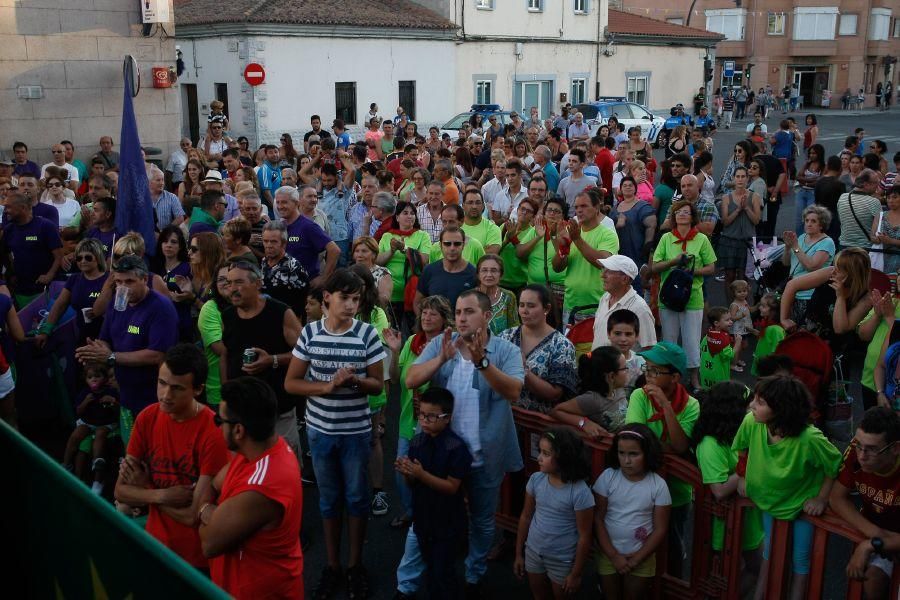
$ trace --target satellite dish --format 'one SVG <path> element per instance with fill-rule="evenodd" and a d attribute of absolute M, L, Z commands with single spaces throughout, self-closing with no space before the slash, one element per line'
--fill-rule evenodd
<path fill-rule="evenodd" d="M 140 75 L 137 62 L 132 55 L 126 55 L 123 64 L 123 69 L 124 85 L 130 92 L 132 97 L 136 97 L 138 95 L 140 88 Z"/>

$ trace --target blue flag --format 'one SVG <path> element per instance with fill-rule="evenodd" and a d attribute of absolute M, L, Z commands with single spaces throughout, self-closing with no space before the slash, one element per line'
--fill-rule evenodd
<path fill-rule="evenodd" d="M 131 73 L 126 70 L 125 78 L 122 120 L 120 138 L 120 152 L 116 215 L 116 230 L 120 236 L 133 231 L 141 234 L 144 239 L 147 255 L 152 255 L 155 251 L 155 232 L 153 208 L 145 164 L 141 154 L 141 148 L 131 95 Z"/>

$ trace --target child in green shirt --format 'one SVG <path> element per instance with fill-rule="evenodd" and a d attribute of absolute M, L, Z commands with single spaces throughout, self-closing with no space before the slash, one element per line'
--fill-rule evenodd
<path fill-rule="evenodd" d="M 759 305 L 759 312 L 761 320 L 757 328 L 759 338 L 753 354 L 753 362 L 751 370 L 752 375 L 759 376 L 758 364 L 761 359 L 773 353 L 779 344 L 786 336 L 785 329 L 776 323 L 780 313 L 780 302 L 775 293 L 766 293 L 761 299 Z"/>
<path fill-rule="evenodd" d="M 756 386 L 750 409 L 739 428 L 732 446 L 735 451 L 747 451 L 747 458 L 744 482 L 738 484 L 738 489 L 755 503 L 763 512 L 764 539 L 763 562 L 758 582 L 757 597 L 761 597 L 767 585 L 771 535 L 774 519 L 791 521 L 793 547 L 792 552 L 793 574 L 790 598 L 805 597 L 809 576 L 813 524 L 797 518 L 801 512 L 814 516 L 820 516 L 825 510 L 831 488 L 841 462 L 841 454 L 816 427 L 808 424 L 812 403 L 809 391 L 800 380 L 792 376 L 777 375 L 760 380 Z"/>
<path fill-rule="evenodd" d="M 730 380 L 732 364 L 735 354 L 729 330 L 733 321 L 729 309 L 722 307 L 711 307 L 707 314 L 707 319 L 710 326 L 706 335 L 701 341 L 700 348 L 701 354 L 700 377 L 701 387 L 708 388 L 719 382 Z"/>

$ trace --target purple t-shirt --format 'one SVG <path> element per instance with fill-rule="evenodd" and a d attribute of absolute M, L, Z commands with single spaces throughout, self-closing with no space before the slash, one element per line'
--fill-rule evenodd
<path fill-rule="evenodd" d="M 103 317 L 97 317 L 90 324 L 85 323 L 82 309 L 92 307 L 99 296 L 103 286 L 108 277 L 108 273 L 104 273 L 98 278 L 91 280 L 87 279 L 82 273 L 78 272 L 70 276 L 66 281 L 65 287 L 70 293 L 70 305 L 76 312 L 76 320 L 82 336 L 88 336 L 87 329 L 94 331 L 90 336 L 95 337 L 99 332 Z"/>
<path fill-rule="evenodd" d="M 35 162 L 28 160 L 25 163 L 21 164 L 16 163 L 14 167 L 14 174 L 18 176 L 29 174 L 36 178 L 41 178 L 41 169 Z"/>
<path fill-rule="evenodd" d="M 97 227 L 93 227 L 85 233 L 85 238 L 90 239 L 97 239 L 102 245 L 106 256 L 109 257 L 110 253 L 115 241 L 118 237 L 115 228 L 107 232 L 103 232 Z"/>
<path fill-rule="evenodd" d="M 129 305 L 125 311 L 117 311 L 111 306 L 107 309 L 99 338 L 108 343 L 114 352 L 129 352 L 146 349 L 165 352 L 178 341 L 177 316 L 172 301 L 151 289 L 143 300 L 136 305 Z M 157 401 L 156 392 L 158 366 L 123 366 L 116 364 L 115 374 L 120 390 L 122 405 L 135 413 Z"/>
<path fill-rule="evenodd" d="M 303 266 L 311 279 L 319 275 L 318 256 L 332 240 L 322 229 L 319 225 L 301 214 L 295 221 L 287 226 L 288 239 L 286 252 L 298 260 Z"/>
<path fill-rule="evenodd" d="M 189 239 L 193 238 L 196 235 L 203 232 L 218 233 L 218 230 L 213 226 L 207 223 L 197 221 L 199 222 L 192 222 L 189 229 Z"/>
<path fill-rule="evenodd" d="M 34 216 L 29 223 L 21 225 L 11 222 L 5 223 L 3 240 L 8 249 L 14 254 L 14 269 L 17 277 L 15 288 L 15 293 L 28 295 L 39 293 L 43 287 L 36 283 L 36 279 L 47 272 L 54 262 L 53 250 L 62 247 L 58 229 L 53 223 L 41 217 Z"/>
<path fill-rule="evenodd" d="M 178 315 L 179 325 L 178 324 L 181 339 L 185 339 L 191 334 L 193 327 L 193 321 L 191 313 L 192 302 L 183 302 L 175 303 L 176 311 Z M 164 283 L 177 285 L 176 276 L 182 276 L 192 280 L 191 268 L 189 262 L 182 262 L 170 271 L 165 272 L 162 276 Z"/>

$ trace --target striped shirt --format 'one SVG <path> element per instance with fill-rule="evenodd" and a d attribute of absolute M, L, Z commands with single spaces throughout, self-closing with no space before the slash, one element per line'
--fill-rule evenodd
<path fill-rule="evenodd" d="M 358 378 L 366 377 L 367 367 L 385 359 L 385 354 L 376 330 L 372 325 L 353 319 L 348 330 L 340 334 L 328 332 L 323 319 L 308 324 L 304 327 L 293 351 L 294 356 L 309 363 L 305 379 L 316 382 L 330 382 L 338 369 L 346 367 L 351 369 Z M 368 396 L 350 388 L 340 388 L 325 396 L 308 396 L 306 416 L 307 425 L 320 432 L 333 435 L 346 435 L 369 432 L 371 428 Z"/>
<path fill-rule="evenodd" d="M 153 205 L 157 221 L 157 228 L 161 230 L 170 225 L 177 218 L 185 216 L 185 213 L 181 203 L 177 196 L 168 191 L 163 190 L 159 197 L 153 201 Z"/>

